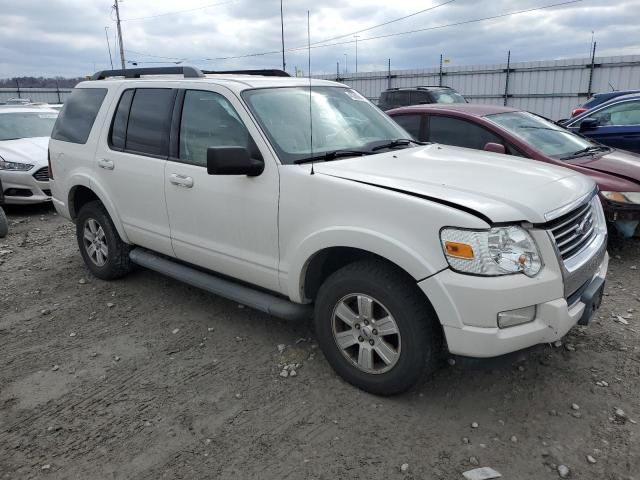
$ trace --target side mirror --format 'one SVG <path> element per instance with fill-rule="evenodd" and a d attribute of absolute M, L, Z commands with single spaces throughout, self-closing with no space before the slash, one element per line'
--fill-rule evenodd
<path fill-rule="evenodd" d="M 582 121 L 580 125 L 579 130 L 581 132 L 589 130 L 593 130 L 599 126 L 599 122 L 597 119 L 593 118 L 587 118 Z"/>
<path fill-rule="evenodd" d="M 506 152 L 504 145 L 497 143 L 491 142 L 489 142 L 485 144 L 484 149 L 485 151 L 497 153 L 501 154 L 505 154 Z"/>
<path fill-rule="evenodd" d="M 264 171 L 264 161 L 252 159 L 249 151 L 246 147 L 232 146 L 227 147 L 209 147 L 207 150 L 207 171 L 209 175 L 237 175 L 258 176 Z"/>

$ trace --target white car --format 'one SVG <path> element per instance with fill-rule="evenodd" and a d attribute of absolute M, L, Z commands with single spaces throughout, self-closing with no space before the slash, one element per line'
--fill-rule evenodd
<path fill-rule="evenodd" d="M 58 212 L 76 223 L 77 239 L 84 261 L 95 276 L 106 280 L 125 276 L 135 263 L 279 317 L 290 319 L 314 318 L 318 341 L 329 363 L 346 380 L 370 393 L 391 394 L 407 390 L 435 365 L 444 345 L 450 353 L 475 357 L 495 356 L 562 338 L 576 323 L 587 324 L 600 304 L 608 262 L 605 220 L 593 181 L 575 172 L 520 158 L 436 144 L 417 145 L 404 130 L 357 92 L 339 83 L 278 76 L 206 75 L 191 67 L 152 69 L 118 71 L 97 73 L 92 81 L 81 82 L 66 101 L 50 140 L 53 201 Z"/>
<path fill-rule="evenodd" d="M 1 106 L 0 111 L 0 186 L 4 194 L 4 204 L 27 204 L 51 201 L 51 192 L 49 186 L 48 164 L 47 151 L 50 133 L 58 115 L 57 111 L 40 107 L 10 106 Z"/>

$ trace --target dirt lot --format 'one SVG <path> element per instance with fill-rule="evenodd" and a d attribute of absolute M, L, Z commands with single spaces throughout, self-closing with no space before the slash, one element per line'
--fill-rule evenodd
<path fill-rule="evenodd" d="M 523 358 L 477 363 L 459 362 L 445 367 L 416 391 L 394 398 L 379 398 L 354 389 L 335 376 L 316 346 L 310 325 L 286 323 L 142 269 L 123 280 L 107 284 L 90 276 L 79 258 L 72 226 L 48 207 L 9 209 L 10 235 L 0 242 L 0 478 L 134 478 L 395 479 L 462 479 L 462 472 L 479 465 L 493 467 L 507 479 L 559 479 L 558 465 L 568 466 L 571 479 L 640 479 L 640 355 L 640 255 L 640 240 L 627 242 L 623 249 L 612 251 L 607 296 L 596 320 L 588 328 L 575 327 L 560 347 L 542 346 Z M 281 378 L 282 364 L 300 363 L 296 377 Z"/>

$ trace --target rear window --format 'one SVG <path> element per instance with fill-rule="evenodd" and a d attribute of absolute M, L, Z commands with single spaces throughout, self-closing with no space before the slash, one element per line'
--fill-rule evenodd
<path fill-rule="evenodd" d="M 99 110 L 106 95 L 108 89 L 96 88 L 82 88 L 73 90 L 69 98 L 66 100 L 54 126 L 51 136 L 52 139 L 73 143 L 81 144 L 85 144 L 88 138 Z"/>

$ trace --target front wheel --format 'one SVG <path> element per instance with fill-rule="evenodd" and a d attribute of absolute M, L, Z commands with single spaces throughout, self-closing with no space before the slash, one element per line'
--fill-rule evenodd
<path fill-rule="evenodd" d="M 97 201 L 86 203 L 80 210 L 76 224 L 76 234 L 79 247 L 85 263 L 94 276 L 104 280 L 111 280 L 124 276 L 132 269 L 129 257 L 130 246 L 122 241 L 111 219 L 102 204 Z"/>
<path fill-rule="evenodd" d="M 368 260 L 347 265 L 330 276 L 321 287 L 316 300 L 315 315 L 315 325 L 319 343 L 328 361 L 338 374 L 350 383 L 368 392 L 381 395 L 390 395 L 400 393 L 412 387 L 430 370 L 435 366 L 439 339 L 439 330 L 435 328 L 437 320 L 430 305 L 413 280 L 393 266 L 378 260 Z"/>

